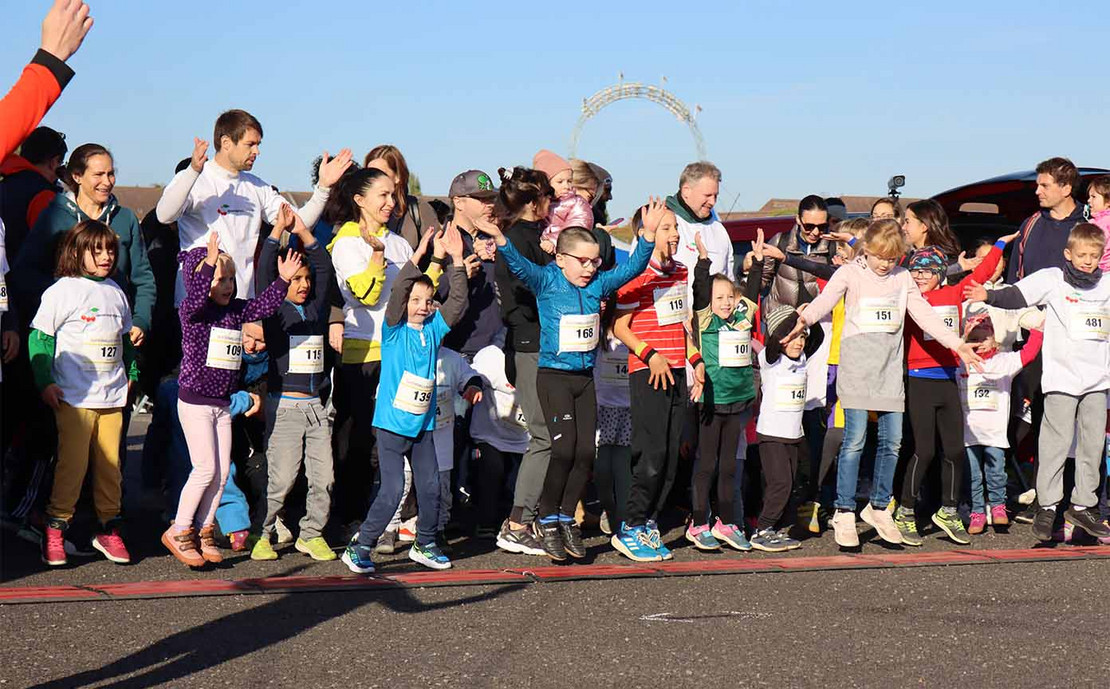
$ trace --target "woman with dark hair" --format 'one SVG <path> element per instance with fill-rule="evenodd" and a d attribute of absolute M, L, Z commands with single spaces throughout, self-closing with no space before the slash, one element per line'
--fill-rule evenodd
<path fill-rule="evenodd" d="M 551 443 L 536 387 L 539 353 L 539 318 L 535 294 L 521 281 L 512 274 L 499 251 L 495 273 L 501 300 L 501 312 L 507 327 L 506 348 L 512 355 L 507 368 L 515 368 L 515 376 L 509 375 L 510 382 L 517 388 L 519 405 L 527 421 L 530 440 L 518 473 L 512 510 L 509 518 L 502 526 L 497 539 L 497 546 L 510 552 L 543 556 L 545 552 L 528 527 L 534 521 L 551 454 Z M 544 266 L 553 258 L 540 247 L 541 235 L 554 193 L 544 172 L 517 166 L 510 171 L 500 168 L 501 185 L 494 211 L 495 221 L 519 253 L 536 265 Z"/>
<path fill-rule="evenodd" d="M 54 282 L 54 261 L 57 247 L 62 237 L 79 222 L 90 219 L 100 221 L 109 226 L 119 236 L 119 249 L 115 270 L 111 276 L 128 297 L 133 311 L 133 325 L 129 331 L 133 345 L 140 346 L 150 328 L 156 295 L 155 280 L 147 255 L 138 218 L 132 211 L 121 206 L 113 193 L 115 182 L 114 160 L 110 152 L 102 145 L 89 143 L 80 146 L 72 152 L 62 180 L 69 189 L 63 194 L 58 194 L 40 215 L 27 239 L 13 268 L 11 282 L 23 304 L 36 306 L 43 292 Z"/>
<path fill-rule="evenodd" d="M 910 252 L 929 246 L 934 246 L 947 258 L 947 269 L 946 278 L 951 279 L 955 275 L 973 270 L 982 260 L 966 257 L 966 252 L 961 251 L 959 241 L 950 228 L 947 214 L 939 203 L 932 199 L 925 199 L 908 204 L 901 221 L 903 232 L 910 245 Z"/>
<path fill-rule="evenodd" d="M 378 169 L 390 176 L 394 184 L 394 207 L 387 226 L 389 230 L 401 236 L 415 249 L 419 243 L 425 229 L 429 227 L 435 227 L 437 231 L 442 229 L 437 213 L 427 201 L 409 193 L 410 183 L 410 173 L 406 160 L 396 146 L 386 144 L 374 147 L 367 154 L 364 160 L 364 167 Z"/>

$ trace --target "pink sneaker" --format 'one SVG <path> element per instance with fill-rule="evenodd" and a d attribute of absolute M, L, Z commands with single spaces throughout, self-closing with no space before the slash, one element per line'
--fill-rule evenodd
<path fill-rule="evenodd" d="M 1001 526 L 1008 526 L 1010 523 L 1005 505 L 999 504 L 991 507 L 990 510 L 991 524 L 996 527 Z"/>
<path fill-rule="evenodd" d="M 967 531 L 969 534 L 976 535 L 983 533 L 987 524 L 987 517 L 985 513 L 979 512 L 971 512 L 970 521 Z"/>
<path fill-rule="evenodd" d="M 248 550 L 247 541 L 249 534 L 249 530 L 240 530 L 228 534 L 228 536 L 232 551 L 240 552 Z"/>
<path fill-rule="evenodd" d="M 52 566 L 61 566 L 67 564 L 67 559 L 64 547 L 64 538 L 62 529 L 49 522 L 44 529 L 44 534 L 41 543 L 42 552 L 41 554 L 43 563 Z"/>
<path fill-rule="evenodd" d="M 130 563 L 130 556 L 119 534 L 119 530 L 114 528 L 105 533 L 96 535 L 92 540 L 92 547 L 101 552 L 109 561 L 119 564 L 126 564 Z"/>

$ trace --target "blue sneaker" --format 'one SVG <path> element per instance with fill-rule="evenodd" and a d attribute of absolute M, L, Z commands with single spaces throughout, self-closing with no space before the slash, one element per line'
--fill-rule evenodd
<path fill-rule="evenodd" d="M 745 535 L 743 529 L 735 525 L 722 523 L 718 518 L 711 532 L 714 537 L 720 542 L 724 543 L 736 550 L 746 552 L 751 550 L 752 546 Z"/>
<path fill-rule="evenodd" d="M 357 574 L 373 574 L 375 571 L 375 565 L 371 558 L 372 548 L 360 545 L 357 541 L 357 534 L 349 543 L 341 557 L 341 561 L 353 572 Z"/>
<path fill-rule="evenodd" d="M 793 538 L 789 534 L 789 529 L 785 528 L 781 528 L 776 534 L 780 544 L 787 550 L 793 550 L 799 548 L 801 545 L 800 541 Z"/>
<path fill-rule="evenodd" d="M 685 538 L 694 545 L 697 549 L 709 551 L 719 550 L 721 546 L 720 542 L 711 533 L 709 525 L 705 524 L 700 526 L 689 526 L 685 533 Z"/>
<path fill-rule="evenodd" d="M 616 550 L 630 559 L 637 562 L 650 562 L 662 560 L 662 556 L 651 544 L 650 536 L 645 526 L 630 527 L 626 524 L 622 523 L 620 530 L 611 537 L 611 544 Z"/>
<path fill-rule="evenodd" d="M 782 552 L 788 549 L 787 545 L 780 540 L 779 535 L 773 529 L 765 528 L 755 532 L 750 541 L 751 546 L 756 549 L 768 552 Z"/>
<path fill-rule="evenodd" d="M 662 543 L 661 533 L 655 520 L 648 520 L 646 523 L 646 528 L 649 534 L 652 546 L 659 554 L 663 560 L 669 560 L 673 559 L 673 553 Z"/>
<path fill-rule="evenodd" d="M 414 542 L 408 553 L 409 558 L 415 562 L 435 570 L 444 570 L 449 568 L 453 565 L 447 557 L 434 542 L 426 545 L 420 545 Z"/>

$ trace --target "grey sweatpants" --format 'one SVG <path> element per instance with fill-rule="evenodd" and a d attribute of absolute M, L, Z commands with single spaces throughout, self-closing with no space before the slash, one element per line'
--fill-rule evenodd
<path fill-rule="evenodd" d="M 516 369 L 516 389 L 518 403 L 527 421 L 530 440 L 518 471 L 513 506 L 523 508 L 523 523 L 534 521 L 539 500 L 544 484 L 551 455 L 551 442 L 544 415 L 540 404 L 536 382 L 539 354 L 515 352 L 514 358 Z"/>
<path fill-rule="evenodd" d="M 1043 418 L 1039 436 L 1038 465 L 1036 480 L 1036 490 L 1039 504 L 1046 507 L 1058 505 L 1063 499 L 1063 472 L 1074 434 L 1079 434 L 1075 455 L 1075 484 L 1071 497 L 1071 505 L 1083 508 L 1098 506 L 1096 494 L 1104 455 L 1107 391 L 1103 390 L 1085 394 L 1079 397 L 1055 392 L 1045 394 Z"/>
<path fill-rule="evenodd" d="M 267 513 L 262 529 L 262 537 L 267 538 L 271 535 L 277 517 L 284 507 L 285 499 L 295 483 L 302 464 L 302 452 L 308 486 L 305 514 L 300 523 L 299 539 L 307 540 L 321 536 L 330 511 L 333 482 L 333 463 L 331 443 L 331 422 L 325 409 L 318 398 L 297 399 L 269 397 L 267 401 L 268 428 L 267 449 L 268 468 Z"/>

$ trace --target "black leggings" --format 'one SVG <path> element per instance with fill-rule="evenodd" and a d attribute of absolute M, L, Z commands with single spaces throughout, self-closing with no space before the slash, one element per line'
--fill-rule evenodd
<path fill-rule="evenodd" d="M 696 526 L 707 525 L 709 520 L 709 493 L 712 483 L 714 469 L 719 467 L 717 482 L 717 502 L 718 516 L 724 524 L 736 524 L 733 505 L 734 481 L 740 435 L 744 429 L 743 421 L 745 415 L 738 413 L 719 414 L 702 412 L 699 416 L 699 451 L 692 482 L 692 523 Z"/>
<path fill-rule="evenodd" d="M 478 525 L 482 527 L 497 528 L 506 512 L 505 508 L 511 505 L 511 489 L 506 489 L 506 477 L 521 461 L 522 453 L 506 453 L 485 442 L 478 442 L 477 470 L 472 478 L 475 490 L 474 503 L 476 507 Z M 501 498 L 508 493 L 508 499 Z"/>
<path fill-rule="evenodd" d="M 908 412 L 915 445 L 915 454 L 911 457 L 903 483 L 901 504 L 912 510 L 923 480 L 937 452 L 936 438 L 939 433 L 943 455 L 941 504 L 945 507 L 956 507 L 962 487 L 966 453 L 963 440 L 964 414 L 959 396 L 959 389 L 955 381 L 928 379 L 909 377 L 907 387 Z"/>
<path fill-rule="evenodd" d="M 794 478 L 800 457 L 808 445 L 801 439 L 791 440 L 759 435 L 758 439 L 761 467 L 765 484 L 763 504 L 758 520 L 757 529 L 775 528 L 785 511 L 791 496 Z"/>
<path fill-rule="evenodd" d="M 551 456 L 539 502 L 538 516 L 545 517 L 561 514 L 573 517 L 577 503 L 582 495 L 591 472 L 596 451 L 596 436 L 597 413 L 594 380 L 591 372 L 573 372 L 539 368 L 536 382 L 539 399 L 551 438 Z"/>
<path fill-rule="evenodd" d="M 332 513 L 344 524 L 353 520 L 361 520 L 368 512 L 375 471 L 375 438 L 372 432 L 375 401 L 381 370 L 380 361 L 360 364 L 342 364 L 336 372 L 336 388 L 333 401 L 336 412 L 333 429 L 333 449 L 335 477 L 332 506 Z"/>

